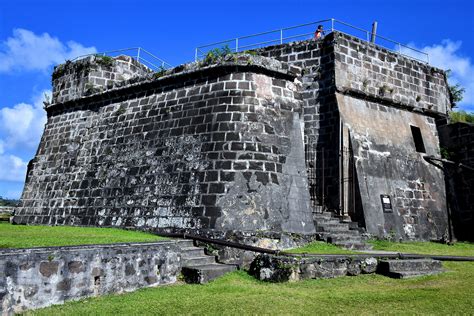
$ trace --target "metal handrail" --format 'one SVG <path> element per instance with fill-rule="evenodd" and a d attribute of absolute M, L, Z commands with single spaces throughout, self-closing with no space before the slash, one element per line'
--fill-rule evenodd
<path fill-rule="evenodd" d="M 112 57 L 119 53 L 128 52 L 132 52 L 126 55 L 134 58 L 138 62 L 144 65 L 153 70 L 157 70 L 166 69 L 172 68 L 173 66 L 162 59 L 158 57 L 146 50 L 140 47 L 130 47 L 132 48 L 127 48 L 107 51 L 103 52 L 87 54 L 78 56 L 70 61 L 78 60 L 86 57 L 95 55 L 108 56 Z M 143 57 L 145 54 L 148 58 Z"/>
<path fill-rule="evenodd" d="M 284 28 L 248 35 L 204 45 L 196 47 L 195 52 L 195 61 L 196 61 L 205 56 L 206 48 L 213 47 L 227 43 L 233 43 L 231 50 L 235 52 L 243 51 L 246 48 L 273 43 L 280 43 L 280 44 L 291 39 L 313 35 L 310 33 L 305 33 L 303 34 L 284 37 L 284 31 L 300 28 L 307 26 L 331 22 L 330 28 L 330 32 L 337 31 L 344 34 L 351 35 L 337 28 L 337 24 L 348 27 L 354 30 L 360 31 L 365 33 L 366 37 L 365 41 L 370 42 L 371 35 L 375 35 L 375 38 L 394 44 L 395 48 L 390 48 L 380 44 L 377 44 L 402 56 L 420 61 L 422 62 L 429 63 L 429 55 L 424 52 L 380 35 L 374 34 L 370 31 L 336 19 L 331 18 Z M 253 44 L 239 45 L 242 40 L 266 35 L 279 32 L 279 38 L 272 39 L 258 42 Z M 402 48 L 415 52 L 424 56 L 424 60 L 402 52 Z M 359 35 L 358 37 L 362 39 Z"/>

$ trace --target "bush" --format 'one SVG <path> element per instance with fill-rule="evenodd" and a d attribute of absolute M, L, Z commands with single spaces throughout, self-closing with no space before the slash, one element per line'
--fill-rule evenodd
<path fill-rule="evenodd" d="M 231 49 L 228 45 L 226 45 L 220 48 L 216 48 L 211 50 L 207 53 L 205 58 L 204 61 L 205 64 L 209 64 L 213 63 L 226 56 L 233 53 Z"/>
<path fill-rule="evenodd" d="M 100 65 L 105 67 L 109 67 L 113 66 L 115 61 L 113 57 L 103 55 L 95 54 L 95 59 L 96 63 Z"/>
<path fill-rule="evenodd" d="M 448 82 L 448 87 L 451 101 L 452 105 L 452 108 L 456 107 L 458 102 L 462 101 L 464 92 L 465 92 L 465 88 L 464 88 L 459 84 L 452 85 Z M 446 76 L 449 82 L 449 78 L 451 77 L 451 71 L 449 68 L 446 72 Z"/>
<path fill-rule="evenodd" d="M 18 206 L 19 202 L 19 200 L 9 199 L 4 199 L 1 195 L 0 197 L 0 206 L 10 206 L 14 207 Z"/>
<path fill-rule="evenodd" d="M 467 112 L 462 110 L 458 111 L 454 111 L 450 113 L 450 122 L 453 123 L 461 122 L 468 123 L 474 123 L 474 113 Z"/>

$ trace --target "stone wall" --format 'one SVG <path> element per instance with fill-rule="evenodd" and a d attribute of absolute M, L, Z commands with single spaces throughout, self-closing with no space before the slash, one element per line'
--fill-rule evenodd
<path fill-rule="evenodd" d="M 65 102 L 96 93 L 105 91 L 112 88 L 117 84 L 152 72 L 150 69 L 128 56 L 119 56 L 114 58 L 94 55 L 72 62 L 68 62 L 55 67 L 52 77 L 53 84 L 52 101 L 53 104 Z"/>
<path fill-rule="evenodd" d="M 416 151 L 410 125 L 420 128 L 428 154 L 440 157 L 435 120 L 446 116 L 450 108 L 450 100 L 445 73 L 441 70 L 405 57 L 378 46 L 339 32 L 333 32 L 320 41 L 306 41 L 268 47 L 256 52 L 303 68 L 302 82 L 303 114 L 305 121 L 305 139 L 308 176 L 315 176 L 313 191 L 316 204 L 335 210 L 344 215 L 350 215 L 371 233 L 380 237 L 389 236 L 406 239 L 419 239 L 442 238 L 447 228 L 447 219 L 444 180 L 441 170 L 425 161 L 422 154 Z M 391 212 L 383 212 L 380 194 L 390 195 L 393 207 Z M 357 161 L 357 167 L 352 167 L 352 159 Z"/>
<path fill-rule="evenodd" d="M 120 293 L 135 290 L 139 288 L 175 283 L 181 268 L 181 259 L 179 241 L 166 241 L 164 242 L 84 246 L 17 249 L 8 249 L 0 250 L 0 312 L 4 315 L 19 313 L 25 310 L 39 308 L 64 303 L 64 301 L 112 293 Z"/>
<path fill-rule="evenodd" d="M 356 182 L 360 195 L 366 229 L 370 233 L 380 236 L 391 236 L 404 239 L 441 239 L 447 232 L 447 212 L 443 171 L 424 160 L 423 155 L 440 156 L 439 141 L 435 122 L 436 118 L 444 117 L 450 108 L 450 99 L 444 72 L 425 64 L 404 57 L 377 46 L 343 34 L 335 34 L 335 80 L 338 104 L 344 126 L 347 130 L 342 132 L 342 137 L 347 137 L 348 149 L 353 151 Z M 411 128 L 419 129 L 423 149 L 415 147 L 416 138 Z M 381 196 L 390 199 L 391 209 L 384 208 Z M 355 205 L 346 204 L 349 212 L 360 212 Z M 350 194 L 345 194 L 345 199 L 350 198 Z"/>
<path fill-rule="evenodd" d="M 337 90 L 346 93 L 351 93 L 355 96 L 376 99 L 380 102 L 387 103 L 394 107 L 398 107 L 411 111 L 415 110 L 430 116 L 446 115 L 450 109 L 450 98 L 445 73 L 441 70 L 424 63 L 419 62 L 357 38 L 337 32 L 334 36 L 335 46 L 335 82 Z"/>
<path fill-rule="evenodd" d="M 464 123 L 455 123 L 440 127 L 440 142 L 447 159 L 466 165 L 468 168 L 459 167 L 455 165 L 448 164 L 444 164 L 447 178 L 447 184 L 452 217 L 452 222 L 454 230 L 454 234 L 457 239 L 474 241 L 474 171 L 472 170 L 474 167 L 474 124 Z"/>
<path fill-rule="evenodd" d="M 188 65 L 158 78 L 154 76 L 144 77 L 141 81 L 78 99 L 52 105 L 48 109 L 48 120 L 37 155 L 30 165 L 27 182 L 22 197 L 22 205 L 13 220 L 17 223 L 68 225 L 123 226 L 147 229 L 242 231 L 282 231 L 305 234 L 314 232 L 305 171 L 300 97 L 294 82 L 298 69 L 261 57 L 242 56 L 242 60 L 228 60 L 216 65 Z"/>
<path fill-rule="evenodd" d="M 334 84 L 334 46 L 332 42 L 332 37 L 328 36 L 322 41 L 305 41 L 267 47 L 255 51 L 259 54 L 279 60 L 303 69 L 302 76 L 298 79 L 302 82 L 301 89 L 301 94 L 303 102 L 303 110 L 305 141 L 305 152 L 310 189 L 312 193 L 313 205 L 324 205 L 333 210 L 339 208 L 339 166 L 337 157 L 339 153 L 338 143 L 339 137 L 339 114 L 334 93 L 335 89 Z"/>
<path fill-rule="evenodd" d="M 365 224 L 368 232 L 378 236 L 389 236 L 406 239 L 439 239 L 447 232 L 447 222 L 446 201 L 443 171 L 425 160 L 422 156 L 429 155 L 439 157 L 439 147 L 436 127 L 434 119 L 420 114 L 343 95 L 338 95 L 338 104 L 344 124 L 348 128 L 350 141 L 352 145 L 355 169 L 357 174 L 356 184 L 360 192 Z M 417 152 L 410 125 L 421 129 L 425 152 Z M 381 196 L 389 196 L 392 209 L 383 207 Z"/>

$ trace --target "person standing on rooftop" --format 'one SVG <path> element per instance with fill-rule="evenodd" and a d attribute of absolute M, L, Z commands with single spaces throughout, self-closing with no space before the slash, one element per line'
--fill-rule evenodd
<path fill-rule="evenodd" d="M 314 34 L 314 39 L 318 40 L 322 38 L 323 35 L 325 35 L 325 31 L 323 29 L 323 25 L 318 25 L 318 27 Z"/>

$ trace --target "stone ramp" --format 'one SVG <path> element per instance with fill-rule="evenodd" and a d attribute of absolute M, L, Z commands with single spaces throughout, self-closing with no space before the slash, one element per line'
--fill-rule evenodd
<path fill-rule="evenodd" d="M 393 278 L 401 279 L 404 278 L 409 278 L 421 276 L 437 274 L 443 272 L 442 264 L 441 261 L 430 259 L 398 259 L 393 260 L 380 260 L 377 270 L 377 273 Z"/>
<path fill-rule="evenodd" d="M 369 250 L 373 248 L 364 241 L 356 224 L 352 222 L 345 222 L 335 216 L 335 214 L 331 212 L 321 212 L 317 213 L 313 213 L 313 218 L 316 229 L 316 234 L 319 240 L 323 240 L 329 243 L 351 250 Z"/>
<path fill-rule="evenodd" d="M 235 271 L 238 267 L 232 265 L 217 263 L 215 257 L 213 256 L 206 255 L 203 248 L 195 247 L 192 240 L 187 240 L 180 243 L 182 252 L 181 251 L 183 261 L 182 266 L 182 274 L 186 283 L 203 284 L 215 279 L 229 272 Z"/>

